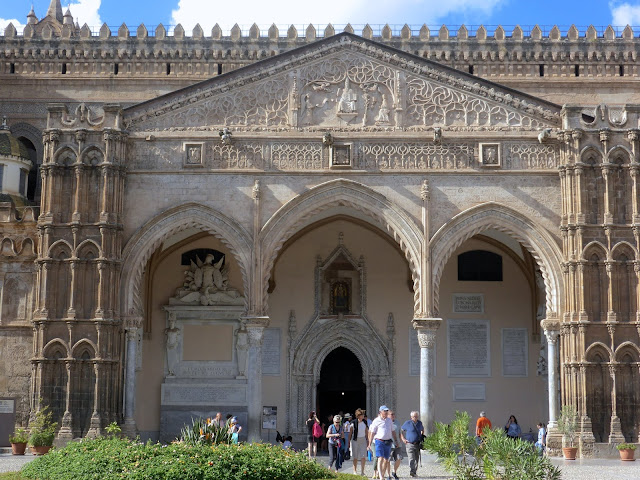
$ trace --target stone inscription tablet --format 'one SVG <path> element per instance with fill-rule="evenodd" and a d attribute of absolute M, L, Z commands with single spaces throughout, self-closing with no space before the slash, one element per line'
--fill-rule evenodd
<path fill-rule="evenodd" d="M 453 313 L 484 313 L 484 294 L 467 294 L 459 293 L 457 294 L 453 294 Z"/>
<path fill-rule="evenodd" d="M 473 320 L 451 319 L 447 321 L 447 337 L 448 349 L 447 353 L 448 373 L 449 377 L 487 377 L 491 375 L 490 366 L 490 326 L 488 320 L 475 319 Z"/>
<path fill-rule="evenodd" d="M 526 328 L 502 328 L 502 375 L 506 377 L 524 377 L 528 376 L 528 334 Z"/>
<path fill-rule="evenodd" d="M 411 326 L 409 326 L 409 376 L 420 376 L 420 348 L 418 340 L 417 331 Z M 434 344 L 433 351 L 433 360 L 431 366 L 431 375 L 436 376 L 436 358 L 437 356 L 436 351 L 437 345 Z"/>
<path fill-rule="evenodd" d="M 457 384 L 453 384 L 453 401 L 486 401 L 486 385 L 483 383 L 459 383 Z"/>
<path fill-rule="evenodd" d="M 266 328 L 264 332 L 262 351 L 262 375 L 274 375 L 276 376 L 281 374 L 280 366 L 281 348 L 281 328 Z"/>
<path fill-rule="evenodd" d="M 15 413 L 15 400 L 11 399 L 3 399 L 1 400 L 0 401 L 0 414 L 11 414 Z"/>
<path fill-rule="evenodd" d="M 210 384 L 177 384 L 163 384 L 161 388 L 162 398 L 162 405 L 209 405 L 213 404 L 226 405 L 245 405 L 247 385 Z"/>

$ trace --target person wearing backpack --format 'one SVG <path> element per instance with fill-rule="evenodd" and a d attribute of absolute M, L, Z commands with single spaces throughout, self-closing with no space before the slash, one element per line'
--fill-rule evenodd
<path fill-rule="evenodd" d="M 316 415 L 315 411 L 311 411 L 308 420 L 306 421 L 307 431 L 308 450 L 308 454 L 309 458 L 315 458 L 317 455 L 318 441 L 323 435 L 323 431 L 319 420 Z"/>
<path fill-rule="evenodd" d="M 344 431 L 341 423 L 343 418 L 339 415 L 335 415 L 333 418 L 333 424 L 328 427 L 326 435 L 329 445 L 329 468 L 330 470 L 335 461 L 335 470 L 336 472 L 342 467 L 342 451 L 341 447 L 344 441 Z"/>

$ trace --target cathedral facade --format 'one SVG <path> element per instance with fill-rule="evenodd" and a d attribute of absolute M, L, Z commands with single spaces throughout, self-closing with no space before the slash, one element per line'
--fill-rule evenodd
<path fill-rule="evenodd" d="M 169 442 L 192 417 L 228 412 L 239 417 L 247 440 L 274 440 L 276 429 L 304 442 L 309 411 L 318 411 L 321 417 L 365 407 L 372 418 L 381 404 L 391 405 L 402 418 L 417 409 L 429 430 L 435 421 L 449 422 L 456 410 L 485 411 L 496 426 L 515 414 L 525 433 L 541 421 L 549 424 L 549 453 L 558 454 L 562 441 L 555 428 L 561 406 L 572 405 L 578 413 L 580 455 L 607 455 L 616 443 L 639 441 L 640 411 L 640 102 L 637 91 L 639 42 L 631 29 L 533 29 L 457 31 L 383 27 L 380 31 L 308 27 L 304 32 L 234 28 L 225 36 L 218 26 L 206 34 L 198 25 L 189 36 L 182 27 L 112 31 L 105 25 L 97 32 L 80 25 L 54 0 L 42 20 L 32 10 L 22 33 L 9 24 L 0 40 L 0 114 L 7 116 L 0 133 L 2 200 L 0 204 L 0 399 L 13 410 L 15 424 L 27 426 L 32 415 L 46 404 L 55 412 L 60 440 L 99 435 L 114 421 L 129 434 Z"/>

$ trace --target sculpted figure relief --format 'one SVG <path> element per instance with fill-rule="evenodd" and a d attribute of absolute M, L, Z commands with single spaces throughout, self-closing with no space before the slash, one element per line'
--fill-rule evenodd
<path fill-rule="evenodd" d="M 175 369 L 179 361 L 179 356 L 178 347 L 180 340 L 180 329 L 175 326 L 175 317 L 171 314 L 169 317 L 169 326 L 165 330 L 165 340 L 168 376 L 175 376 Z"/>
<path fill-rule="evenodd" d="M 236 333 L 236 352 L 239 372 L 238 377 L 241 378 L 246 378 L 246 373 L 248 354 L 249 345 L 248 338 L 248 332 L 246 328 L 246 322 L 242 319 L 240 323 L 240 327 Z"/>
<path fill-rule="evenodd" d="M 189 269 L 185 273 L 185 282 L 182 288 L 177 289 L 175 296 L 169 300 L 169 304 L 210 305 L 244 305 L 244 298 L 237 290 L 228 286 L 228 268 L 223 266 L 224 260 L 224 256 L 216 263 L 213 255 L 208 254 L 203 262 L 196 256 L 196 262 L 192 261 Z"/>

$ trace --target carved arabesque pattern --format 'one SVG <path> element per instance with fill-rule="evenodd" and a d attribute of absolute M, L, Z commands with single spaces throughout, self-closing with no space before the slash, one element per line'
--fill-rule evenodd
<path fill-rule="evenodd" d="M 235 142 L 231 145 L 226 145 L 219 143 L 215 144 L 212 149 L 213 153 L 213 168 L 222 169 L 265 169 L 265 146 L 258 143 L 254 144 L 246 142 Z"/>
<path fill-rule="evenodd" d="M 431 125 L 460 126 L 501 126 L 540 128 L 548 124 L 521 112 L 503 105 L 491 103 L 480 96 L 482 90 L 479 85 L 475 94 L 453 89 L 447 86 L 418 77 L 408 76 L 407 81 L 408 120 L 413 120 L 414 124 L 426 126 Z M 524 110 L 533 109 L 523 100 L 521 104 Z M 407 125 L 412 122 L 407 121 Z"/>
<path fill-rule="evenodd" d="M 549 145 L 529 143 L 515 143 L 509 145 L 509 156 L 506 163 L 508 168 L 519 169 L 555 169 L 558 167 L 559 149 L 557 145 Z"/>
<path fill-rule="evenodd" d="M 323 160 L 323 150 L 320 142 L 314 143 L 275 143 L 271 144 L 270 169 L 279 170 L 320 170 L 329 166 Z"/>
<path fill-rule="evenodd" d="M 468 169 L 474 167 L 474 148 L 471 144 L 461 143 L 442 144 L 438 145 L 423 143 L 365 143 L 357 144 L 355 151 L 355 164 L 362 169 L 378 169 L 382 170 L 411 169 Z"/>

